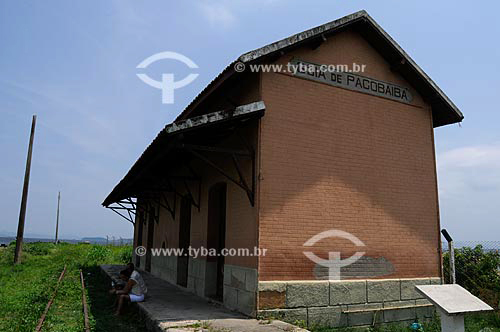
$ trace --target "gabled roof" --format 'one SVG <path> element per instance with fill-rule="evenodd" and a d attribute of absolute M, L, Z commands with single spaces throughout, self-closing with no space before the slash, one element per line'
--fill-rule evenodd
<path fill-rule="evenodd" d="M 274 62 L 280 56 L 292 50 L 310 43 L 320 43 L 327 37 L 348 28 L 357 30 L 391 65 L 392 69 L 396 71 L 412 85 L 432 107 L 433 119 L 433 126 L 437 127 L 462 121 L 464 117 L 462 113 L 435 83 L 383 29 L 370 17 L 366 11 L 362 10 L 336 20 L 305 31 L 246 53 L 242 55 L 222 71 L 185 109 L 175 121 L 185 119 L 204 100 L 228 79 L 241 74 L 234 69 L 234 65 L 239 61 L 245 64 L 261 62 Z"/>

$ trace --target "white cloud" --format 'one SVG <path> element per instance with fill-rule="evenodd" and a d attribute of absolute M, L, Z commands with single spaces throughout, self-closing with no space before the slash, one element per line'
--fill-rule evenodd
<path fill-rule="evenodd" d="M 227 27 L 233 25 L 236 20 L 236 18 L 232 11 L 229 7 L 229 5 L 219 2 L 200 2 L 199 7 L 204 17 L 208 20 L 211 25 L 216 26 L 221 25 Z"/>
<path fill-rule="evenodd" d="M 437 155 L 438 169 L 438 174 L 440 193 L 444 198 L 449 197 L 477 197 L 481 195 L 500 195 L 500 144 L 493 144 L 489 145 L 484 145 L 472 146 L 454 149 Z"/>
<path fill-rule="evenodd" d="M 441 226 L 448 229 L 457 240 L 494 240 L 500 231 L 499 215 L 497 206 L 500 196 L 500 143 L 477 145 L 454 149 L 437 154 Z"/>
<path fill-rule="evenodd" d="M 240 0 L 236 1 L 232 0 L 205 0 L 197 3 L 198 6 L 202 14 L 209 23 L 213 26 L 217 26 L 228 27 L 233 26 L 236 22 L 238 17 L 240 17 L 251 12 L 257 12 L 265 8 L 275 7 L 281 4 L 286 4 L 285 0 Z"/>
<path fill-rule="evenodd" d="M 483 145 L 481 146 L 465 147 L 451 150 L 446 152 L 438 158 L 438 166 L 443 169 L 458 168 L 483 167 L 500 167 L 500 145 Z"/>

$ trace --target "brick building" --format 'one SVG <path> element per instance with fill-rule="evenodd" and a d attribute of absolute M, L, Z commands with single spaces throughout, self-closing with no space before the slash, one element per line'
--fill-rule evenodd
<path fill-rule="evenodd" d="M 140 268 L 202 296 L 220 301 L 227 307 L 252 316 L 259 313 L 287 319 L 334 326 L 370 324 L 374 321 L 407 320 L 427 316 L 431 309 L 413 290 L 415 284 L 440 282 L 442 276 L 439 214 L 433 129 L 437 127 L 462 121 L 463 116 L 453 103 L 376 22 L 364 10 L 241 55 L 210 83 L 173 122 L 163 129 L 103 203 L 135 224 L 134 245 L 149 248 L 210 248 L 219 253 L 224 248 L 249 248 L 247 255 L 186 257 L 147 255 L 133 258 Z M 306 257 L 305 250 L 325 260 L 333 252 L 339 252 L 342 260 L 362 250 L 363 256 L 352 264 L 340 268 L 340 280 L 329 280 L 329 268 Z M 343 237 L 320 237 L 310 248 L 304 243 L 330 229 L 345 232 L 360 240 L 362 245 Z M 321 65 L 337 65 L 364 66 L 364 72 L 324 72 Z M 282 65 L 282 69 L 263 72 L 252 65 Z M 255 248 L 267 249 L 265 255 L 253 255 Z"/>

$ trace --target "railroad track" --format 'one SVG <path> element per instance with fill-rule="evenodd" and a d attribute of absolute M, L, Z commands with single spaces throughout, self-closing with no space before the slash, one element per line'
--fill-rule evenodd
<path fill-rule="evenodd" d="M 59 277 L 56 287 L 52 296 L 48 302 L 44 311 L 42 315 L 39 320 L 38 324 L 36 327 L 35 332 L 37 332 L 41 331 L 44 322 L 47 314 L 57 294 L 58 289 L 61 281 L 64 277 L 66 270 L 66 264 Z"/>
<path fill-rule="evenodd" d="M 65 265 L 59 277 L 57 282 L 56 287 L 52 296 L 48 302 L 43 313 L 42 314 L 35 329 L 35 332 L 39 332 L 41 331 L 46 318 L 47 314 L 51 307 L 57 295 L 58 290 L 61 282 L 65 275 L 66 271 L 66 267 Z M 90 328 L 87 303 L 85 291 L 85 283 L 82 270 L 80 270 L 80 279 L 82 291 L 82 303 L 84 319 L 84 332 L 90 332 Z"/>
<path fill-rule="evenodd" d="M 86 332 L 90 332 L 87 304 L 85 290 L 85 283 L 83 275 L 82 270 L 80 270 L 80 275 L 82 291 L 82 302 L 84 318 L 84 331 Z"/>

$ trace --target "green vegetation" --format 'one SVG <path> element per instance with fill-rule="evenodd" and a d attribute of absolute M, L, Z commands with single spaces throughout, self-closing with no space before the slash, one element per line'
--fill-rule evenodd
<path fill-rule="evenodd" d="M 486 313 L 466 315 L 465 322 L 466 332 L 500 332 L 500 315 L 497 311 L 493 313 Z M 411 329 L 409 323 L 393 323 L 391 324 L 385 324 L 362 330 L 368 332 L 416 332 Z M 422 325 L 423 329 L 418 330 L 424 332 L 440 332 L 441 330 L 439 317 L 436 316 L 428 322 L 423 322 Z M 310 332 L 357 332 L 361 330 L 358 328 L 336 328 L 314 327 L 309 327 Z M 296 324 L 300 325 L 305 328 L 304 324 Z"/>
<path fill-rule="evenodd" d="M 361 329 L 363 328 L 334 328 L 316 327 L 308 328 L 312 332 L 357 332 L 361 330 L 368 332 L 416 332 L 410 328 L 410 324 L 406 323 L 393 323 L 391 324 L 386 324 L 369 328 Z M 441 331 L 440 326 L 439 318 L 437 317 L 428 322 L 422 323 L 422 329 L 417 331 L 436 332 Z"/>
<path fill-rule="evenodd" d="M 500 311 L 498 311 L 500 298 L 500 254 L 496 251 L 486 251 L 486 253 L 480 245 L 473 248 L 466 247 L 455 250 L 455 261 L 456 277 L 457 283 L 492 306 L 497 311 L 489 313 L 478 313 L 466 315 L 465 320 L 466 332 L 500 332 Z M 371 332 L 381 332 L 412 331 L 409 324 L 386 324 L 367 329 Z M 428 332 L 436 332 L 440 331 L 440 322 L 438 317 L 434 317 L 431 321 L 423 323 L 423 331 Z M 308 327 L 312 332 L 336 332 L 353 331 L 353 329 L 345 328 L 336 328 Z M 443 261 L 445 280 L 449 280 L 449 253 L 443 254 Z"/>
<path fill-rule="evenodd" d="M 107 279 L 101 274 L 98 265 L 103 264 L 125 264 L 131 260 L 132 247 L 97 246 L 85 244 L 71 244 L 33 243 L 24 245 L 22 264 L 14 266 L 12 262 L 15 245 L 13 243 L 6 248 L 0 248 L 0 332 L 33 331 L 55 289 L 59 275 L 66 264 L 67 269 L 65 276 L 58 289 L 58 294 L 48 314 L 42 331 L 70 332 L 83 331 L 83 320 L 80 275 L 80 268 L 84 273 L 91 331 L 125 331 L 138 332 L 144 330 L 144 325 L 137 313 L 130 311 L 118 318 L 113 316 L 112 305 L 113 300 L 107 293 L 110 285 Z M 497 252 L 483 252 L 481 247 L 460 249 L 456 251 L 456 268 L 457 282 L 496 308 L 498 308 L 500 289 L 500 278 L 498 271 L 500 256 Z M 466 332 L 500 332 L 500 311 L 490 313 L 466 315 Z M 375 332 L 412 331 L 408 323 L 404 324 L 390 324 L 373 327 L 366 331 Z M 423 323 L 423 331 L 430 332 L 440 331 L 440 320 L 436 317 L 428 322 Z M 319 327 L 308 327 L 312 332 L 332 332 L 355 331 L 347 328 L 336 329 Z M 444 254 L 444 266 L 447 267 L 449 256 Z M 295 322 L 305 327 L 305 322 Z M 449 273 L 445 268 L 445 278 Z"/>
<path fill-rule="evenodd" d="M 59 275 L 66 264 L 67 269 L 65 276 L 58 289 L 58 293 L 45 321 L 42 331 L 82 332 L 83 328 L 82 295 L 80 276 L 80 268 L 84 274 L 91 329 L 93 331 L 143 331 L 143 326 L 139 317 L 131 312 L 119 318 L 113 317 L 112 304 L 112 298 L 108 296 L 107 292 L 110 286 L 108 281 L 99 271 L 98 264 L 123 264 L 129 262 L 131 258 L 132 247 L 95 246 L 86 244 L 73 244 L 61 243 L 57 245 L 50 243 L 33 243 L 24 245 L 22 263 L 16 266 L 12 264 L 14 245 L 0 250 L 0 331 L 33 331 L 55 289 Z"/>
<path fill-rule="evenodd" d="M 455 250 L 455 266 L 457 283 L 468 290 L 473 294 L 477 296 L 494 308 L 498 309 L 500 298 L 500 276 L 499 272 L 500 262 L 500 254 L 496 251 L 492 251 L 484 252 L 483 247 L 479 245 L 474 248 L 465 247 Z M 445 280 L 449 280 L 449 253 L 443 254 L 443 261 Z"/>

